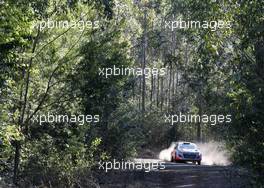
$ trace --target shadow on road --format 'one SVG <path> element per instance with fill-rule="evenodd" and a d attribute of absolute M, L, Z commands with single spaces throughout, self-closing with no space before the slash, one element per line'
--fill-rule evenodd
<path fill-rule="evenodd" d="M 202 188 L 206 187 L 211 188 L 216 188 L 247 187 L 247 179 L 246 172 L 240 169 L 229 166 L 196 165 L 191 163 L 179 163 L 165 162 L 165 169 L 152 171 L 148 172 L 140 171 L 120 171 L 118 170 L 107 173 L 100 173 L 100 187 L 105 188 L 170 188 L 181 187 Z"/>

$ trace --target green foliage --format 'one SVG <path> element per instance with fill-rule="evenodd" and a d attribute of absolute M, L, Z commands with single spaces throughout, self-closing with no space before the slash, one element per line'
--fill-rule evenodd
<path fill-rule="evenodd" d="M 24 149 L 25 158 L 21 157 L 26 161 L 23 165 L 23 178 L 25 182 L 29 184 L 33 184 L 38 186 L 42 184 L 49 184 L 55 187 L 62 186 L 69 187 L 73 186 L 77 184 L 75 175 L 82 169 L 86 168 L 87 172 L 94 164 L 94 155 L 97 149 L 100 144 L 101 140 L 98 138 L 92 141 L 91 145 L 86 145 L 78 140 L 81 138 L 73 135 L 65 144 L 63 148 L 59 146 L 56 142 L 58 141 L 57 138 L 53 138 L 48 135 L 44 134 L 39 140 L 28 143 Z"/>
<path fill-rule="evenodd" d="M 181 139 L 195 140 L 198 125 L 193 123 L 171 126 L 164 122 L 164 113 L 175 113 L 232 114 L 233 119 L 230 125 L 216 125 L 212 127 L 205 124 L 200 124 L 203 140 L 216 139 L 225 140 L 233 154 L 233 162 L 253 170 L 261 186 L 264 166 L 262 158 L 264 149 L 263 124 L 264 120 L 263 47 L 264 36 L 263 21 L 263 1 L 254 0 L 246 1 L 218 1 L 206 0 L 202 2 L 190 0 L 164 1 L 159 0 L 134 2 L 129 0 L 121 1 L 93 0 L 85 1 L 51 0 L 53 1 L 4 0 L 0 7 L 0 170 L 10 173 L 10 167 L 15 167 L 20 161 L 19 171 L 20 185 L 26 187 L 33 185 L 40 186 L 71 187 L 82 185 L 83 181 L 80 176 L 93 170 L 98 160 L 125 159 L 136 156 L 140 149 L 168 146 L 169 142 Z M 230 29 L 213 31 L 209 29 L 167 30 L 159 23 L 170 18 L 199 21 L 231 21 L 232 25 Z M 80 126 L 76 123 L 46 123 L 42 125 L 32 120 L 34 115 L 49 114 L 83 114 L 100 115 L 100 123 L 86 123 Z M 107 78 L 99 74 L 99 69 L 113 68 L 115 66 L 120 68 L 131 67 L 167 68 L 167 73 L 163 76 L 146 78 L 131 76 L 111 76 Z M 37 25 L 43 21 L 78 21 L 83 20 L 99 20 L 99 27 L 91 29 L 68 28 L 38 29 Z"/>

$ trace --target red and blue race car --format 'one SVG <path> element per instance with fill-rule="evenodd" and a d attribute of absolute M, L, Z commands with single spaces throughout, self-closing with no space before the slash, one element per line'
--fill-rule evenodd
<path fill-rule="evenodd" d="M 171 153 L 171 162 L 190 162 L 196 163 L 199 165 L 201 164 L 202 156 L 202 155 L 196 144 L 189 142 L 176 142 L 172 143 L 175 145 L 173 150 Z"/>

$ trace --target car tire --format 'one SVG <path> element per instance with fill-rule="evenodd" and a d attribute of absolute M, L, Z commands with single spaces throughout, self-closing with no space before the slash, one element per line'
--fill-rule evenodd
<path fill-rule="evenodd" d="M 196 162 L 199 164 L 197 165 L 201 165 L 201 161 Z"/>

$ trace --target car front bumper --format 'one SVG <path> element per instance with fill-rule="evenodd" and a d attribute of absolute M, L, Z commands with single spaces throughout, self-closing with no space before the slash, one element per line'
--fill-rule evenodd
<path fill-rule="evenodd" d="M 202 156 L 200 154 L 196 153 L 185 153 L 179 154 L 175 153 L 175 161 L 200 161 L 202 160 Z"/>

